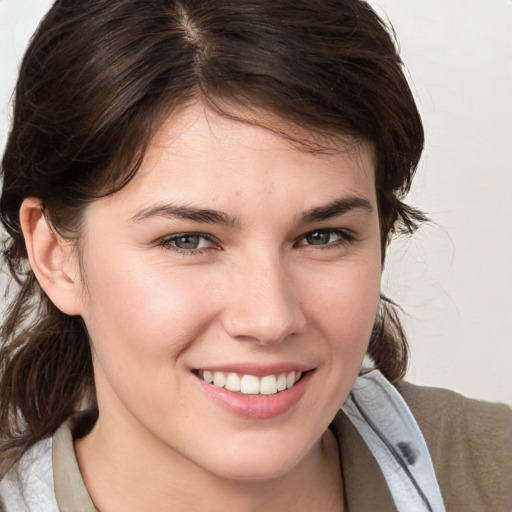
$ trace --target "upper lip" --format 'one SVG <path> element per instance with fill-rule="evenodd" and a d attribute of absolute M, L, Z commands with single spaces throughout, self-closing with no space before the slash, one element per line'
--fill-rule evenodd
<path fill-rule="evenodd" d="M 216 371 L 226 373 L 232 373 L 252 375 L 259 377 L 270 375 L 278 375 L 284 373 L 288 373 L 292 371 L 298 371 L 305 372 L 314 369 L 315 367 L 311 365 L 300 363 L 286 362 L 264 365 L 246 362 L 241 363 L 205 365 L 196 369 L 198 371 L 203 371 L 207 370 L 212 372 Z"/>

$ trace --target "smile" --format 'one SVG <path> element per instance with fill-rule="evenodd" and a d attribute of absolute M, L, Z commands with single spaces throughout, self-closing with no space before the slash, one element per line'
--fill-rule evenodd
<path fill-rule="evenodd" d="M 219 371 L 202 370 L 197 373 L 205 382 L 219 388 L 224 388 L 230 391 L 240 393 L 246 395 L 274 395 L 279 392 L 292 388 L 302 377 L 302 372 L 297 370 L 285 373 L 267 375 L 260 377 L 248 374 L 227 373 Z"/>

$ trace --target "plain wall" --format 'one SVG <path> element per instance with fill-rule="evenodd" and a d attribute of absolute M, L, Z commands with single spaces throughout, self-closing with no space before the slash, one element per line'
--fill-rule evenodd
<path fill-rule="evenodd" d="M 512 6 L 511 0 L 467 0 L 460 2 L 405 0 L 371 0 L 371 5 L 389 16 L 397 32 L 413 89 L 423 116 L 427 137 L 426 149 L 409 202 L 428 213 L 432 221 L 410 239 L 396 240 L 390 248 L 383 278 L 383 290 L 403 307 L 413 356 L 408 379 L 418 383 L 451 388 L 474 397 L 512 403 L 512 271 L 512 210 L 509 205 L 512 192 Z M 0 0 L 0 143 L 4 147 L 10 113 L 8 104 L 14 83 L 18 64 L 30 35 L 50 3 L 46 0 Z"/>
<path fill-rule="evenodd" d="M 426 149 L 410 198 L 412 203 L 428 213 L 433 222 L 424 228 L 410 241 L 402 241 L 391 251 L 385 276 L 388 292 L 405 308 L 413 358 L 409 378 L 415 382 L 448 387 L 476 397 L 512 402 L 512 207 L 512 2 L 508 0 L 467 0 L 463 2 L 404 0 L 373 0 L 372 5 L 381 7 L 392 21 L 402 46 L 402 52 L 423 117 L 427 136 Z"/>

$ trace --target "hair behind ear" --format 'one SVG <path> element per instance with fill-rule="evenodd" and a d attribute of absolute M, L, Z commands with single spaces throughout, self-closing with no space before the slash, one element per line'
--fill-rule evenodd
<path fill-rule="evenodd" d="M 374 362 L 375 365 L 390 382 L 396 383 L 404 377 L 407 370 L 409 355 L 409 350 L 406 335 L 398 314 L 399 307 L 385 295 L 381 294 L 377 315 L 367 352 Z"/>
<path fill-rule="evenodd" d="M 64 314 L 51 303 L 39 286 L 32 273 L 23 283 L 20 295 L 10 306 L 7 320 L 2 331 L 2 336 L 13 331 L 12 327 L 22 325 L 35 309 L 44 311 L 37 323 L 23 329 L 16 329 L 16 334 L 5 340 L 0 352 L 0 450 L 2 457 L 0 464 L 0 477 L 5 474 L 27 449 L 38 441 L 53 434 L 62 423 L 86 400 L 92 400 L 94 392 L 92 363 L 87 332 L 80 317 L 72 317 Z M 36 288 L 41 302 L 37 305 L 30 299 L 33 295 Z"/>
<path fill-rule="evenodd" d="M 7 308 L 0 335 L 2 342 L 0 349 L 0 454 L 0 479 L 14 465 L 28 448 L 40 440 L 53 434 L 62 423 L 85 402 L 94 403 L 94 386 L 92 361 L 87 331 L 80 316 L 68 316 L 58 309 L 50 300 L 39 284 L 32 269 L 10 268 L 20 288 Z M 4 255 L 9 261 L 9 252 L 17 250 L 12 242 L 4 248 Z"/>

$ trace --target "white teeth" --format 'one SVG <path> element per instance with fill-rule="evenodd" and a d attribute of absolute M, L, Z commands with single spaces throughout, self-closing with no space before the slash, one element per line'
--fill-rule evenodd
<path fill-rule="evenodd" d="M 225 386 L 228 390 L 237 392 L 241 390 L 241 381 L 237 374 L 233 373 L 229 373 L 227 377 Z"/>
<path fill-rule="evenodd" d="M 277 379 L 277 389 L 278 391 L 282 391 L 286 389 L 287 387 L 287 375 L 283 373 L 282 375 L 281 373 Z"/>
<path fill-rule="evenodd" d="M 288 389 L 292 387 L 295 383 L 295 372 L 293 371 L 287 375 L 287 387 Z"/>
<path fill-rule="evenodd" d="M 213 384 L 217 387 L 224 387 L 226 383 L 226 378 L 224 373 L 222 372 L 215 371 L 214 373 L 213 371 Z"/>
<path fill-rule="evenodd" d="M 241 394 L 259 394 L 260 390 L 260 384 L 259 380 L 256 376 L 250 375 L 243 375 L 241 382 Z"/>
<path fill-rule="evenodd" d="M 269 375 L 271 376 L 266 376 L 261 379 L 260 386 L 260 394 L 271 395 L 277 393 L 278 388 L 277 387 L 277 380 L 275 376 L 273 375 Z"/>
<path fill-rule="evenodd" d="M 258 394 L 267 395 L 272 395 L 290 388 L 302 377 L 302 371 L 293 371 L 276 375 L 269 375 L 259 378 L 253 375 L 246 374 L 241 376 L 235 373 L 226 373 L 218 371 L 203 370 L 205 371 L 198 372 L 205 382 L 212 384 L 217 387 L 224 388 L 230 391 L 254 395 Z"/>

